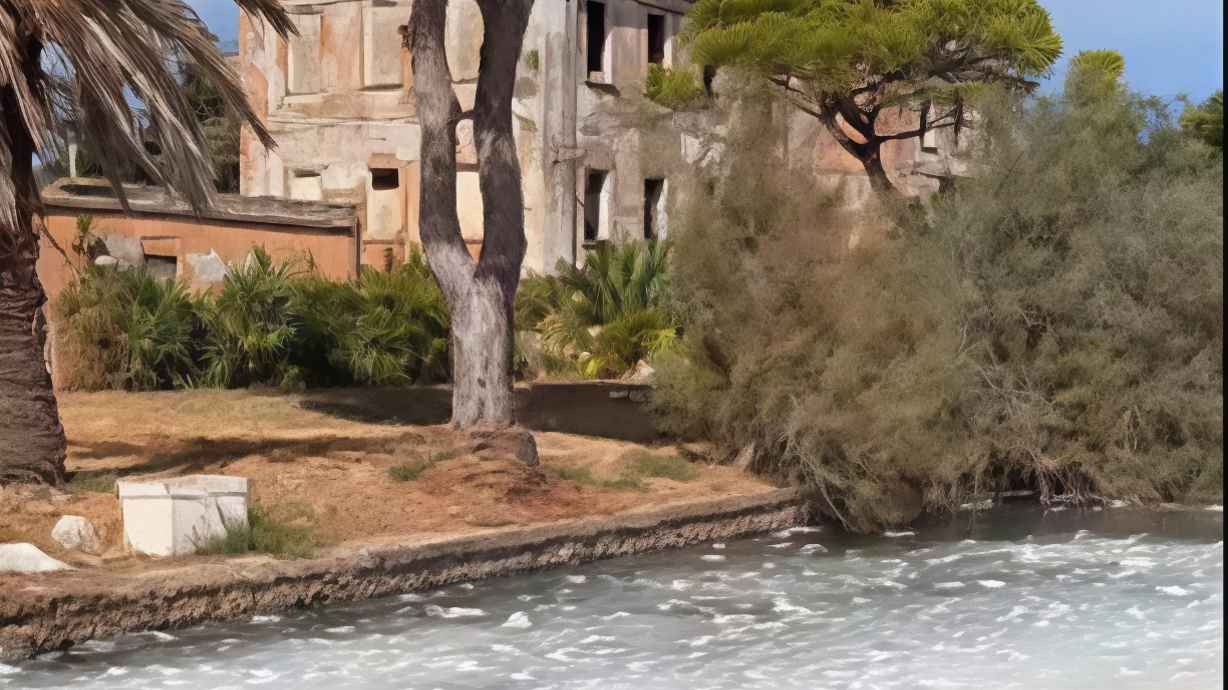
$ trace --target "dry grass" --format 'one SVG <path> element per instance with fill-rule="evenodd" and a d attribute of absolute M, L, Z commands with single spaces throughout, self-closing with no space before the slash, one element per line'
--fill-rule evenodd
<path fill-rule="evenodd" d="M 550 432 L 535 434 L 542 467 L 530 468 L 499 452 L 475 450 L 475 444 L 447 426 L 411 427 L 361 423 L 301 408 L 296 397 L 247 391 L 192 390 L 145 393 L 102 392 L 61 394 L 59 403 L 69 442 L 68 469 L 75 472 L 72 493 L 62 500 L 46 495 L 17 496 L 16 489 L 0 490 L 0 529 L 56 555 L 63 552 L 48 536 L 59 514 L 84 515 L 104 530 L 103 540 L 117 553 L 121 535 L 118 506 L 111 488 L 115 479 L 168 477 L 196 473 L 244 476 L 251 480 L 259 507 L 280 520 L 284 506 L 298 506 L 313 518 L 289 520 L 307 529 L 317 550 L 341 543 L 410 535 L 441 535 L 507 525 L 524 525 L 608 514 L 649 506 L 691 502 L 768 491 L 774 487 L 727 467 L 693 466 L 696 481 L 679 481 L 686 473 L 677 471 L 681 459 L 655 461 L 636 486 L 612 485 L 636 464 L 636 455 L 669 456 L 669 450 L 652 450 L 636 444 Z M 577 475 L 561 477 L 559 468 L 576 468 Z M 584 471 L 599 481 L 584 481 Z"/>

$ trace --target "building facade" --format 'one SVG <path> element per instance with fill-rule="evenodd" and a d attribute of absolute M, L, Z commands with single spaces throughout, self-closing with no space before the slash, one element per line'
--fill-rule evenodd
<path fill-rule="evenodd" d="M 688 69 L 676 37 L 691 0 L 536 0 L 526 34 L 514 94 L 515 135 L 523 176 L 527 248 L 524 269 L 546 273 L 559 261 L 574 262 L 592 242 L 662 236 L 668 233 L 668 208 L 677 192 L 669 183 L 690 168 L 718 160 L 726 118 L 719 109 L 677 114 L 640 97 L 649 64 Z M 413 73 L 403 37 L 413 0 L 281 0 L 299 33 L 285 41 L 259 22 L 241 13 L 239 64 L 249 98 L 278 145 L 267 151 L 245 131 L 240 153 L 241 195 L 353 205 L 358 209 L 360 261 L 380 266 L 403 258 L 419 237 L 417 216 L 420 130 L 412 95 Z M 848 189 L 854 202 L 869 194 L 863 170 L 807 114 L 781 111 L 781 128 L 791 165 L 832 183 L 852 179 Z M 463 111 L 472 107 L 478 72 L 483 20 L 474 0 L 450 0 L 448 9 L 447 52 L 455 91 Z M 935 189 L 949 162 L 931 141 L 890 141 L 884 155 L 891 175 L 905 191 L 913 194 Z M 458 124 L 458 212 L 463 234 L 475 257 L 482 240 L 482 207 L 470 120 Z"/>

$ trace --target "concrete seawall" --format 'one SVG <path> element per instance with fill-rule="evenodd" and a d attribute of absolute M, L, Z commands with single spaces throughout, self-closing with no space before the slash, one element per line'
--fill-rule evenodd
<path fill-rule="evenodd" d="M 650 509 L 646 511 L 535 526 L 493 530 L 425 541 L 408 538 L 339 548 L 324 558 L 281 561 L 265 557 L 221 559 L 174 559 L 130 571 L 111 569 L 85 570 L 0 578 L 0 660 L 13 660 L 68 647 L 92 639 L 142 631 L 172 629 L 326 604 L 391 595 L 493 577 L 750 535 L 803 524 L 810 512 L 795 490 L 784 489 L 758 495 Z"/>

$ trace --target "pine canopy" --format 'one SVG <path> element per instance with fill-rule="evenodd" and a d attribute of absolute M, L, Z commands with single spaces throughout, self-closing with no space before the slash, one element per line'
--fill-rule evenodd
<path fill-rule="evenodd" d="M 963 119 L 965 97 L 986 83 L 1002 83 L 1012 88 L 1028 90 L 1035 86 L 1034 78 L 1046 74 L 1062 51 L 1061 38 L 1054 32 L 1047 12 L 1034 0 L 698 0 L 688 14 L 683 36 L 697 64 L 744 67 L 782 87 L 791 103 L 819 118 L 845 149 L 863 161 L 879 189 L 891 189 L 874 161 L 880 141 L 918 136 L 924 128 L 958 127 Z M 874 125 L 883 106 L 907 105 L 922 112 L 922 128 L 909 132 L 882 133 Z M 837 116 L 857 130 L 869 147 L 842 135 Z"/>

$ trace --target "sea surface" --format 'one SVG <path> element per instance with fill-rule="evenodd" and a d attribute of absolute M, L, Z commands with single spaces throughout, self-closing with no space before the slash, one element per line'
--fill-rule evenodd
<path fill-rule="evenodd" d="M 0 668 L 0 688 L 430 688 L 689 689 L 720 688 L 1080 688 L 1221 688 L 1224 676 L 1222 511 L 1153 515 L 1124 508 L 1077 512 L 1008 505 L 985 512 L 970 511 L 909 532 L 855 537 L 828 525 L 418 593 L 181 631 L 145 633 L 91 643 Z"/>

